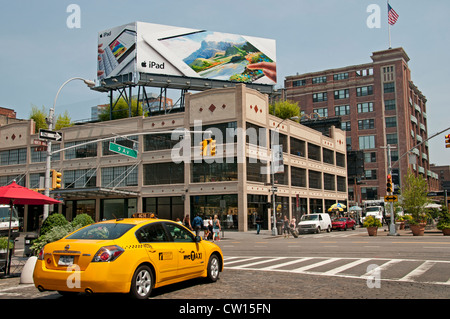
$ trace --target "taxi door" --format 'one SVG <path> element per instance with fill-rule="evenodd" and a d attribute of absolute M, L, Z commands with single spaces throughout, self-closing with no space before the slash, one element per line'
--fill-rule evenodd
<path fill-rule="evenodd" d="M 177 250 L 178 258 L 178 276 L 195 276 L 201 274 L 207 266 L 207 262 L 203 245 L 195 241 L 195 237 L 194 234 L 181 225 L 174 223 L 166 223 L 166 226 L 173 240 L 173 242 Z"/>
<path fill-rule="evenodd" d="M 156 282 L 162 282 L 173 279 L 177 276 L 178 260 L 178 252 L 173 242 L 170 241 L 162 223 L 152 223 L 144 226 L 136 232 L 136 237 L 143 246 L 147 253 L 150 260 L 156 269 Z"/>

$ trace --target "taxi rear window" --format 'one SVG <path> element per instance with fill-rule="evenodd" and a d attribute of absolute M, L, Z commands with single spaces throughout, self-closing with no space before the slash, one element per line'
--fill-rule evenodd
<path fill-rule="evenodd" d="M 133 227 L 136 225 L 130 224 L 108 223 L 103 223 L 101 224 L 94 224 L 86 227 L 68 236 L 67 239 L 77 239 L 100 240 L 107 240 L 116 239 L 120 237 Z"/>

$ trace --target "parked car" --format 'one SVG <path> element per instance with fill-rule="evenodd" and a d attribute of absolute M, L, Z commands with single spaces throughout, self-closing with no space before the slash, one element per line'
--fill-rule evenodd
<path fill-rule="evenodd" d="M 332 222 L 332 228 L 333 230 L 337 229 L 342 230 L 346 230 L 349 228 L 355 230 L 356 221 L 354 219 L 347 217 L 338 217 L 340 218 L 335 218 Z"/>
<path fill-rule="evenodd" d="M 298 225 L 298 229 L 299 233 L 306 232 L 311 232 L 320 233 L 320 231 L 325 230 L 329 233 L 332 229 L 332 225 L 330 216 L 326 213 L 320 213 L 318 214 L 307 214 L 302 216 L 300 221 Z"/>

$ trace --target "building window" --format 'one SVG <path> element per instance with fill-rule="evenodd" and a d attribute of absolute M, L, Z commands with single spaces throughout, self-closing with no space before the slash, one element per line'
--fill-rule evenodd
<path fill-rule="evenodd" d="M 386 117 L 385 119 L 386 127 L 397 127 L 397 122 L 396 117 Z"/>
<path fill-rule="evenodd" d="M 292 137 L 290 137 L 290 154 L 299 156 L 304 157 L 305 157 L 305 141 L 300 140 Z"/>
<path fill-rule="evenodd" d="M 334 151 L 324 148 L 323 149 L 323 162 L 326 163 L 334 165 Z"/>
<path fill-rule="evenodd" d="M 267 175 L 262 173 L 268 168 L 266 163 L 262 163 L 259 159 L 252 158 L 252 159 L 247 158 L 247 179 L 248 181 L 259 182 L 263 183 L 267 182 Z"/>
<path fill-rule="evenodd" d="M 343 73 L 335 74 L 333 76 L 333 80 L 338 81 L 336 80 L 341 80 L 348 79 L 349 77 L 349 73 L 347 72 Z"/>
<path fill-rule="evenodd" d="M 341 192 L 345 192 L 348 190 L 346 189 L 347 183 L 346 178 L 341 176 L 337 176 L 337 191 Z"/>
<path fill-rule="evenodd" d="M 387 145 L 388 144 L 398 144 L 398 140 L 397 133 L 393 133 L 391 134 L 386 134 Z"/>
<path fill-rule="evenodd" d="M 373 86 L 365 86 L 363 87 L 358 87 L 356 88 L 358 97 L 362 96 L 366 96 L 374 94 L 373 93 Z"/>
<path fill-rule="evenodd" d="M 144 143 L 144 151 L 153 151 L 160 150 L 171 149 L 180 141 L 179 138 L 174 140 L 172 140 L 172 134 L 170 133 L 163 133 L 161 134 L 154 134 L 144 135 L 143 141 Z"/>
<path fill-rule="evenodd" d="M 357 105 L 358 113 L 364 113 L 373 112 L 374 108 L 374 103 L 373 102 L 369 102 L 367 103 L 358 103 Z"/>
<path fill-rule="evenodd" d="M 395 83 L 393 82 L 387 82 L 389 83 L 384 83 L 384 93 L 394 93 L 395 91 Z"/>
<path fill-rule="evenodd" d="M 375 144 L 375 136 L 373 135 L 369 135 L 367 136 L 360 136 L 359 139 L 359 149 L 363 150 L 364 149 L 373 149 L 376 147 Z"/>
<path fill-rule="evenodd" d="M 396 108 L 396 100 L 394 99 L 392 100 L 385 100 L 385 108 L 386 112 L 388 110 L 395 110 Z"/>
<path fill-rule="evenodd" d="M 82 158 L 93 157 L 97 157 L 97 143 L 91 143 L 84 145 L 70 149 L 65 151 L 65 159 L 73 159 Z M 89 140 L 85 140 L 83 141 L 69 142 L 65 143 L 64 147 L 68 147 L 73 146 L 84 143 L 89 142 Z"/>
<path fill-rule="evenodd" d="M 349 89 L 343 89 L 341 90 L 335 90 L 334 93 L 334 98 L 335 100 L 340 99 L 344 99 L 349 98 Z"/>
<path fill-rule="evenodd" d="M 340 167 L 344 167 L 345 169 L 346 165 L 346 158 L 345 154 L 341 154 L 343 153 L 336 152 L 336 165 Z"/>
<path fill-rule="evenodd" d="M 247 122 L 246 123 L 246 143 L 252 144 L 254 145 L 258 145 L 262 147 L 266 147 L 267 143 L 266 142 L 267 138 L 266 137 L 266 128 L 261 127 L 257 125 Z"/>
<path fill-rule="evenodd" d="M 398 152 L 398 150 L 391 150 L 391 162 L 395 162 L 398 161 L 399 157 Z"/>
<path fill-rule="evenodd" d="M 163 163 L 145 164 L 143 167 L 143 185 L 173 184 L 179 184 L 184 183 L 184 163 L 177 164 L 173 162 L 169 162 L 167 163 Z"/>
<path fill-rule="evenodd" d="M 104 187 L 115 187 L 136 186 L 138 185 L 137 178 L 138 174 L 138 170 L 137 166 L 133 166 L 126 166 L 108 167 L 102 168 L 101 173 L 101 185 Z M 166 174 L 169 172 L 163 172 Z"/>
<path fill-rule="evenodd" d="M 295 167 L 291 166 L 291 185 L 293 186 L 302 187 L 306 187 L 306 169 L 300 168 Z"/>
<path fill-rule="evenodd" d="M 30 148 L 31 154 L 31 162 L 33 163 L 40 162 L 44 162 L 46 161 L 47 151 L 43 151 L 37 150 L 40 148 L 38 147 L 32 147 Z M 52 155 L 51 161 L 56 161 L 60 160 L 60 152 L 52 154 Z M 52 143 L 52 151 L 55 151 L 60 149 L 60 144 L 56 144 Z"/>
<path fill-rule="evenodd" d="M 366 119 L 362 120 L 358 120 L 358 128 L 359 130 L 374 129 L 374 119 Z"/>
<path fill-rule="evenodd" d="M 326 76 L 322 76 L 318 77 L 312 78 L 312 84 L 326 83 L 327 81 L 327 80 Z"/>
<path fill-rule="evenodd" d="M 326 108 L 317 108 L 319 109 L 315 109 L 312 111 L 316 113 L 321 117 L 328 117 L 328 109 Z"/>
<path fill-rule="evenodd" d="M 346 147 L 347 151 L 351 151 L 352 149 L 352 143 L 351 138 L 352 137 L 348 136 L 346 138 Z"/>
<path fill-rule="evenodd" d="M 309 175 L 308 173 L 309 179 L 309 188 L 318 189 L 322 189 L 322 173 L 317 171 L 309 170 Z"/>
<path fill-rule="evenodd" d="M 365 170 L 365 179 L 368 180 L 376 180 L 377 178 L 377 170 Z"/>
<path fill-rule="evenodd" d="M 308 143 L 308 158 L 314 160 L 321 161 L 321 150 L 320 146 L 314 144 Z"/>
<path fill-rule="evenodd" d="M 329 190 L 334 191 L 335 189 L 335 175 L 331 175 L 331 174 L 324 173 L 324 188 L 325 190 Z"/>
<path fill-rule="evenodd" d="M 96 169 L 82 169 L 80 170 L 65 170 L 63 173 L 63 178 L 64 188 L 79 188 L 92 187 L 96 187 Z"/>
<path fill-rule="evenodd" d="M 340 106 L 335 106 L 335 114 L 336 116 L 340 116 L 349 115 L 350 113 L 350 105 L 344 105 Z"/>
<path fill-rule="evenodd" d="M 314 93 L 313 96 L 313 102 L 320 102 L 327 101 L 327 92 L 323 92 L 321 93 Z"/>
<path fill-rule="evenodd" d="M 361 200 L 373 200 L 378 199 L 378 195 L 377 188 L 375 187 L 362 187 L 361 190 Z"/>
<path fill-rule="evenodd" d="M 368 68 L 370 69 L 357 70 L 356 72 L 356 76 L 372 76 L 373 74 L 373 68 Z"/>
<path fill-rule="evenodd" d="M 306 80 L 296 80 L 291 83 L 293 83 L 293 87 L 305 86 L 306 84 Z"/>
<path fill-rule="evenodd" d="M 17 149 L 7 150 L 0 152 L 0 165 L 9 165 L 22 164 L 26 164 L 27 160 L 27 151 L 26 147 L 21 149 Z"/>
<path fill-rule="evenodd" d="M 341 129 L 345 131 L 350 131 L 351 129 L 351 122 L 349 121 L 345 121 L 347 122 L 341 122 Z"/>
<path fill-rule="evenodd" d="M 364 161 L 365 163 L 369 163 L 376 162 L 376 152 L 367 152 L 365 153 L 364 154 Z"/>
<path fill-rule="evenodd" d="M 204 161 L 200 163 L 191 163 L 191 182 L 195 183 L 200 182 L 208 182 L 231 181 L 236 181 L 238 175 L 237 170 L 237 163 L 236 158 L 228 158 L 224 159 L 223 163 L 211 162 L 213 163 L 208 163 Z"/>

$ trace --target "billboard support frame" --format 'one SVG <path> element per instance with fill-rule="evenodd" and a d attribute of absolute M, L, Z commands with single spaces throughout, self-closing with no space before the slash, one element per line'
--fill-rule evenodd
<path fill-rule="evenodd" d="M 244 84 L 248 87 L 270 96 L 276 94 L 273 85 L 251 83 L 235 82 L 222 80 L 204 79 L 157 74 L 143 73 L 133 73 L 123 74 L 116 76 L 101 80 L 98 86 L 93 87 L 92 90 L 109 93 L 110 101 L 110 120 L 111 120 L 116 104 L 122 96 L 128 105 L 128 111 L 129 117 L 133 116 L 131 107 L 132 103 L 132 88 L 138 86 L 138 98 L 140 98 L 141 90 L 144 98 L 144 103 L 148 103 L 148 99 L 146 87 L 156 88 L 160 88 L 159 103 L 158 111 L 161 112 L 161 108 L 167 99 L 167 89 L 174 89 L 180 91 L 180 107 L 178 108 L 180 112 L 184 111 L 185 94 L 189 91 L 203 91 L 216 88 L 221 88 L 234 87 L 238 84 Z M 114 92 L 118 90 L 119 97 L 114 101 Z M 164 108 L 165 115 L 168 111 Z"/>

